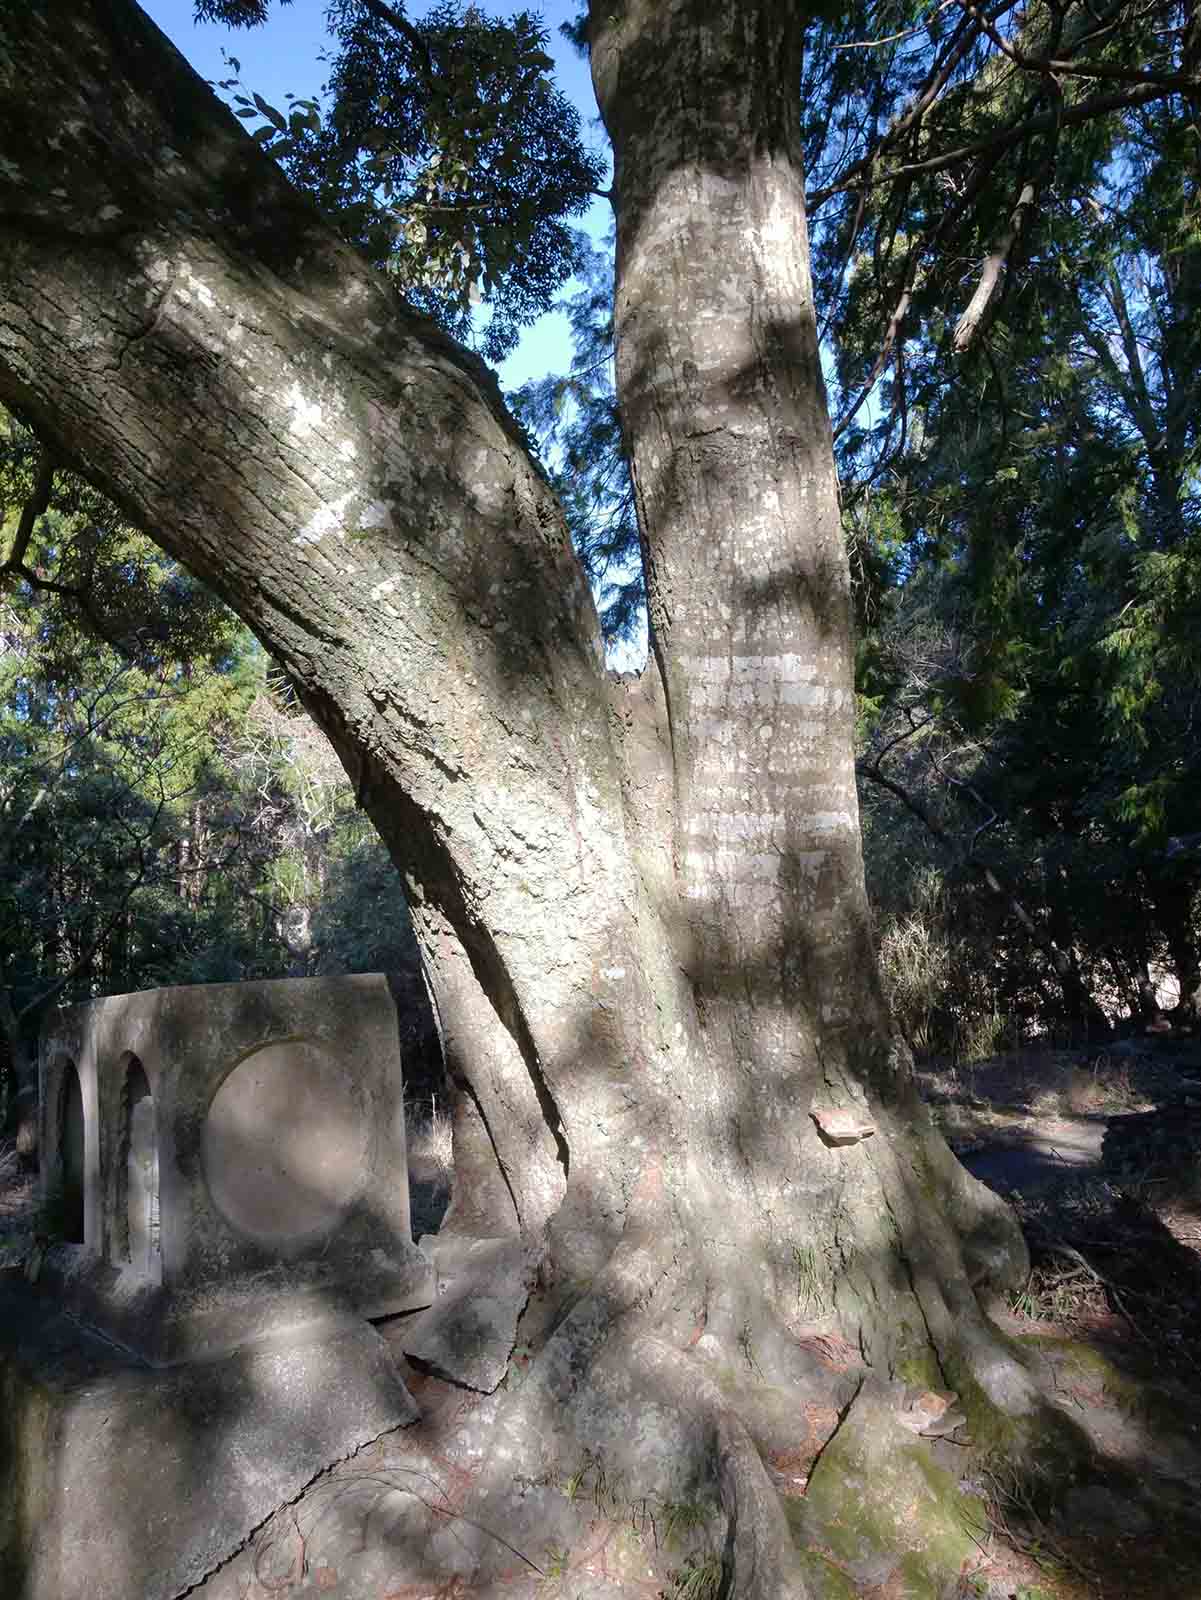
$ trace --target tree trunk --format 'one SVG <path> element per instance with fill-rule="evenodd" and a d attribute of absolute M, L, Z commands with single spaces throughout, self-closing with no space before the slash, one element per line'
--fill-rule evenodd
<path fill-rule="evenodd" d="M 1179 1000 L 1173 1015 L 1177 1024 L 1192 1028 L 1201 1024 L 1201 942 L 1198 938 L 1196 916 L 1198 885 L 1195 875 L 1181 869 L 1175 875 L 1151 878 L 1151 891 L 1157 920 L 1166 940 L 1170 962 L 1179 985 Z"/>
<path fill-rule="evenodd" d="M 803 12 L 786 0 L 717 7 L 701 0 L 628 0 L 593 17 L 594 81 L 616 152 L 618 375 L 650 583 L 653 663 L 634 687 L 605 678 L 593 606 L 555 501 L 485 367 L 413 312 L 328 230 L 128 0 L 18 2 L 0 17 L 0 396 L 238 611 L 301 687 L 404 876 L 452 1077 L 465 1088 L 453 1229 L 520 1239 L 536 1281 L 519 1332 L 534 1365 L 499 1413 L 494 1489 L 590 1450 L 660 1498 L 715 1483 L 728 1521 L 728 1591 L 748 1600 L 809 1592 L 762 1457 L 792 1399 L 848 1393 L 802 1338 L 797 1271 L 806 1264 L 809 1326 L 837 1333 L 885 1376 L 917 1361 L 984 1412 L 1032 1408 L 1032 1383 L 994 1335 L 976 1299 L 1021 1275 L 1025 1250 L 1009 1212 L 960 1168 L 926 1118 L 884 1013 L 868 935 L 852 760 L 848 588 L 809 280 L 795 102 Z M 837 1115 L 874 1135 L 846 1145 L 821 1137 Z"/>
<path fill-rule="evenodd" d="M 13 1003 L 12 991 L 0 975 L 0 1034 L 11 1086 L 5 1106 L 4 1122 L 0 1126 L 0 1134 L 14 1138 L 20 1164 L 28 1169 L 35 1164 L 37 1153 L 38 1066 L 36 1052 L 30 1048 L 29 1019 L 18 1014 Z"/>

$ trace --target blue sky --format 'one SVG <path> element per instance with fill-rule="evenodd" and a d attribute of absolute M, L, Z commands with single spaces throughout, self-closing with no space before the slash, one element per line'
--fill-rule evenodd
<path fill-rule="evenodd" d="M 222 58 L 222 50 L 239 59 L 241 82 L 273 104 L 282 106 L 289 93 L 298 98 L 316 98 L 328 70 L 319 57 L 330 45 L 324 22 L 325 0 L 295 0 L 288 6 L 273 0 L 269 21 L 260 28 L 232 30 L 224 25 L 194 22 L 193 0 L 139 0 L 143 8 L 205 79 L 218 80 L 232 75 Z M 555 80 L 580 111 L 587 145 L 608 154 L 607 139 L 599 123 L 587 64 L 558 32 L 559 23 L 572 19 L 580 7 L 576 0 L 549 0 L 543 5 L 476 0 L 483 12 L 504 17 L 525 9 L 541 14 L 549 33 L 547 51 L 556 60 Z M 526 332 L 515 352 L 497 370 L 507 389 L 551 371 L 566 372 L 571 360 L 571 345 L 567 320 L 562 313 L 552 311 Z M 598 198 L 584 218 L 572 219 L 599 243 L 606 237 L 612 217 L 608 202 Z M 431 8 L 422 0 L 409 4 L 406 14 L 417 20 Z"/>

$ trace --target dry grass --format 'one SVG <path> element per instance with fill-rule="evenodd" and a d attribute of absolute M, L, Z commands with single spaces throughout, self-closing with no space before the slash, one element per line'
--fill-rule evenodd
<path fill-rule="evenodd" d="M 454 1170 L 452 1120 L 445 1108 L 435 1099 L 424 1101 L 410 1101 L 406 1103 L 408 1161 L 411 1174 L 424 1181 L 450 1185 Z"/>
<path fill-rule="evenodd" d="M 1138 1108 L 1139 1098 L 1130 1077 L 1129 1067 L 1124 1062 L 1115 1067 L 1107 1063 L 1107 1058 L 1100 1056 L 1091 1069 L 1076 1067 L 1070 1069 L 1063 1095 L 1067 1110 L 1075 1114 L 1087 1114 L 1116 1109 L 1133 1110 Z"/>

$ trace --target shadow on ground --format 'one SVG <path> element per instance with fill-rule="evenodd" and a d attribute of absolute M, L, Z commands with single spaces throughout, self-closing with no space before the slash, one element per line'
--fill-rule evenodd
<path fill-rule="evenodd" d="M 1195 1118 L 1188 1104 L 1201 1070 L 1201 1043 L 1184 1040 L 1166 1048 L 1134 1041 L 1115 1053 L 1024 1051 L 964 1071 L 920 1073 L 937 1117 L 956 1139 L 963 1165 L 1017 1208 L 1032 1253 L 1031 1279 L 997 1320 L 1022 1353 L 1051 1403 L 1088 1438 L 1096 1457 L 1088 1478 L 1045 1484 L 1006 1476 L 986 1484 L 997 1546 L 1028 1552 L 1038 1568 L 1036 1580 L 1011 1592 L 1060 1600 L 1194 1600 L 1201 1595 L 1201 1214 L 1181 1200 L 1197 1193 L 1197 1151 L 1180 1130 Z"/>

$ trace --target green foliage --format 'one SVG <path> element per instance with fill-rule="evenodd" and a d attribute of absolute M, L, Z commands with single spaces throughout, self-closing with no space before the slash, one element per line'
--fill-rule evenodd
<path fill-rule="evenodd" d="M 586 210 L 604 171 L 604 161 L 583 148 L 578 113 L 548 78 L 547 32 L 529 11 L 503 22 L 457 0 L 445 0 L 415 24 L 394 8 L 385 16 L 355 0 L 337 0 L 327 14 L 337 45 L 322 102 L 289 96 L 284 111 L 269 104 L 232 75 L 219 84 L 257 139 L 300 188 L 311 194 L 344 236 L 393 277 L 406 299 L 495 362 L 510 352 L 523 328 L 542 314 L 580 259 L 581 239 L 563 220 Z M 228 0 L 202 8 L 206 14 L 249 25 L 265 20 L 265 8 Z M 475 307 L 486 306 L 490 315 L 479 334 Z"/>
<path fill-rule="evenodd" d="M 319 953 L 318 968 L 324 973 L 409 970 L 417 964 L 416 946 L 395 867 L 376 833 L 361 815 L 347 818 L 336 832 L 325 859 L 325 873 L 313 918 L 314 943 Z"/>
<path fill-rule="evenodd" d="M 571 326 L 574 350 L 570 373 L 529 383 L 510 397 L 514 411 L 533 439 L 563 504 L 577 553 L 599 599 L 598 609 L 605 638 L 612 643 L 637 640 L 645 627 L 645 588 L 631 480 L 621 432 L 613 379 L 612 239 L 606 252 L 585 246 L 578 270 L 579 290 L 561 301 Z"/>
<path fill-rule="evenodd" d="M 44 465 L 28 433 L 0 413 L 0 905 L 0 1016 L 10 1056 L 30 1052 L 45 1008 L 55 1003 L 161 985 L 362 970 L 413 970 L 417 954 L 398 875 L 359 811 L 341 766 L 280 675 L 270 675 L 263 652 L 235 618 L 146 539 L 123 524 L 110 505 L 65 473 L 54 472 L 37 516 Z M 6 1080 L 0 1102 L 12 1101 Z"/>
<path fill-rule="evenodd" d="M 15 549 L 22 510 L 33 496 L 44 456 L 34 435 L 9 414 L 0 410 L 0 551 L 4 552 L 0 584 L 18 606 L 36 598 L 38 658 L 49 681 L 61 687 L 77 683 L 93 670 L 97 639 L 121 659 L 150 674 L 215 667 L 225 662 L 240 632 L 235 618 L 198 582 L 185 573 L 146 536 L 132 529 L 100 493 L 72 473 L 55 472 L 46 509 L 24 549 Z"/>
<path fill-rule="evenodd" d="M 989 40 L 961 54 L 923 121 L 923 154 L 947 145 L 979 148 L 958 165 L 913 174 L 897 185 L 835 193 L 880 126 L 901 111 L 959 22 L 930 15 L 923 35 L 870 50 L 840 49 L 869 18 L 817 32 L 806 69 L 815 97 L 805 100 L 818 291 L 837 354 L 833 395 L 846 516 L 861 561 L 858 666 L 866 851 L 886 977 L 909 1036 L 922 1047 L 963 1052 L 987 1047 L 1002 1016 L 1019 1029 L 1091 1025 L 1100 1001 L 1114 1017 L 1144 1005 L 1149 962 L 1187 970 L 1197 948 L 1197 863 L 1170 843 L 1192 829 L 1201 763 L 1201 639 L 1198 442 L 1201 300 L 1195 136 L 1182 136 L 1179 109 L 1169 99 L 1007 143 L 1005 123 L 1036 111 L 1045 84 L 1001 65 Z M 970 342 L 955 349 L 956 319 L 1023 183 L 1033 177 L 1041 199 L 1012 248 L 987 313 Z M 1105 48 L 1110 62 L 1173 67 L 1168 5 L 1152 38 L 1147 17 L 1122 12 Z M 1087 23 L 1075 7 L 1031 10 L 1000 23 L 1030 54 L 1051 46 L 1069 56 Z M 909 292 L 893 346 L 883 349 L 880 332 Z M 1093 86 L 1069 78 L 1066 105 L 1080 105 Z"/>

